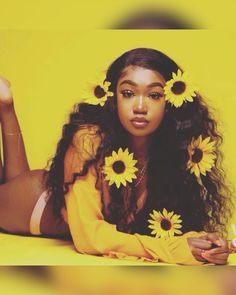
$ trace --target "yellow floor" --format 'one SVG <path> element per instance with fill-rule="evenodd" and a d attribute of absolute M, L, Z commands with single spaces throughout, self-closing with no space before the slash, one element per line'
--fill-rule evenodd
<path fill-rule="evenodd" d="M 51 239 L 38 237 L 29 237 L 0 233 L 0 265 L 151 265 L 155 267 L 156 263 L 137 261 L 123 260 L 80 254 L 75 251 L 72 242 L 55 239 Z M 236 254 L 232 254 L 229 259 L 229 265 L 236 265 Z M 162 263 L 157 263 L 160 265 L 167 265 Z"/>
<path fill-rule="evenodd" d="M 123 260 L 80 254 L 74 250 L 73 242 L 55 239 L 51 239 L 38 237 L 29 237 L 0 233 L 0 265 L 156 265 L 156 264 L 149 262 Z"/>

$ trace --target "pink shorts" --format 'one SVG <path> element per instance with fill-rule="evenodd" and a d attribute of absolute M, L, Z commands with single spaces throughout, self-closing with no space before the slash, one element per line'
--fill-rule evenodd
<path fill-rule="evenodd" d="M 48 198 L 48 194 L 47 191 L 44 191 L 40 196 L 36 203 L 31 216 L 30 221 L 30 233 L 33 235 L 42 235 L 42 233 L 40 231 L 40 224 L 43 212 L 46 206 Z"/>

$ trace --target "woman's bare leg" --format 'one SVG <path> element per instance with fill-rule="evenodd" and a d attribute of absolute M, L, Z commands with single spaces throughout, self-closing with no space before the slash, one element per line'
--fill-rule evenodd
<path fill-rule="evenodd" d="M 41 170 L 29 171 L 29 167 L 27 159 L 23 140 L 18 120 L 15 112 L 12 95 L 10 88 L 10 83 L 5 79 L 0 77 L 0 124 L 2 129 L 3 149 L 3 155 L 4 165 L 0 167 L 0 181 L 1 179 L 1 173 L 4 184 L 0 185 L 0 228 L 11 233 L 26 234 L 30 234 L 30 220 L 34 207 L 42 193 L 46 188 L 44 179 L 45 171 Z M 43 213 L 40 224 L 40 229 L 43 235 L 56 236 L 69 235 L 69 230 L 67 225 L 64 221 L 56 219 L 53 213 L 52 204 L 52 200 L 49 198 Z"/>
<path fill-rule="evenodd" d="M 28 171 L 21 174 L 10 181 L 0 186 L 0 228 L 10 233 L 19 234 L 23 234 L 30 235 L 30 230 L 29 226 L 32 213 L 36 203 L 40 196 L 46 190 L 45 181 L 45 170 L 35 170 L 33 171 Z M 56 219 L 53 214 L 51 199 L 49 199 L 43 213 L 40 224 L 40 230 L 42 234 L 54 237 L 65 236 L 69 236 L 69 229 L 67 225 L 64 221 Z"/>
<path fill-rule="evenodd" d="M 1 141 L 0 144 L 0 186 L 3 182 L 3 168 L 2 164 L 1 151 Z"/>
<path fill-rule="evenodd" d="M 0 78 L 0 119 L 2 131 L 3 151 L 4 166 L 2 170 L 4 182 L 7 182 L 18 175 L 24 172 L 29 170 L 29 167 L 27 159 L 23 140 L 18 120 L 15 111 L 13 101 L 12 94 L 10 90 L 10 83 L 6 80 L 4 78 Z"/>

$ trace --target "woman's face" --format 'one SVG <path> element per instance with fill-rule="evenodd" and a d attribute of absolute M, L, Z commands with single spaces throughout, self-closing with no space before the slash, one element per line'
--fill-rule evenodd
<path fill-rule="evenodd" d="M 151 135 L 159 126 L 165 114 L 165 101 L 163 88 L 166 82 L 162 75 L 155 71 L 135 66 L 127 66 L 124 70 L 117 84 L 117 99 L 118 115 L 121 123 L 126 130 L 132 135 L 138 137 Z"/>

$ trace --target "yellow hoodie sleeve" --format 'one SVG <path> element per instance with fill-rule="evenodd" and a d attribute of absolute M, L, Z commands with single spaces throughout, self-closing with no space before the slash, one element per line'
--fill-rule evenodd
<path fill-rule="evenodd" d="M 77 252 L 95 255 L 106 255 L 119 258 L 136 257 L 140 259 L 189 265 L 198 265 L 203 263 L 196 260 L 191 253 L 187 240 L 187 237 L 199 236 L 203 233 L 190 232 L 182 236 L 174 237 L 165 239 L 152 237 L 138 234 L 129 234 L 117 231 L 116 226 L 105 221 L 101 211 L 102 206 L 100 192 L 95 188 L 96 176 L 94 168 L 90 167 L 87 175 L 77 180 L 65 197 L 67 212 L 67 218 L 74 244 Z"/>

